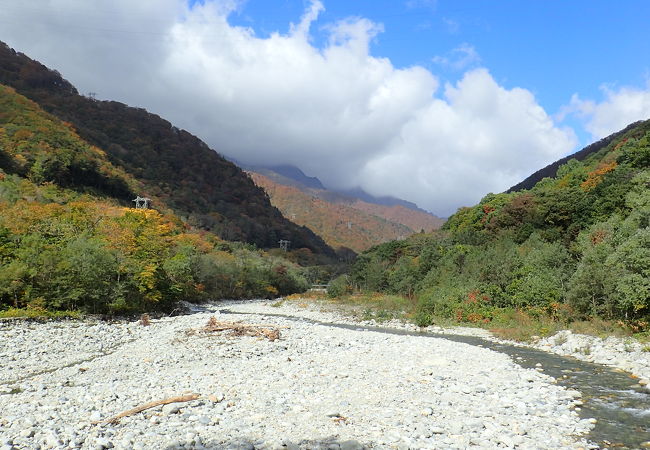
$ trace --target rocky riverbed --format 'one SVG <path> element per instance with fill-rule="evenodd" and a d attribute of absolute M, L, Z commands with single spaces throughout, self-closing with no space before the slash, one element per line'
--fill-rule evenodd
<path fill-rule="evenodd" d="M 612 336 L 605 338 L 575 333 L 568 330 L 561 331 L 554 335 L 545 338 L 535 337 L 532 342 L 524 343 L 504 340 L 496 337 L 486 329 L 471 327 L 442 327 L 434 325 L 423 328 L 418 327 L 414 324 L 398 320 L 392 320 L 378 323 L 373 320 L 357 320 L 351 317 L 349 312 L 339 306 L 324 302 L 305 303 L 293 301 L 275 303 L 275 311 L 317 320 L 326 311 L 328 321 L 366 326 L 377 326 L 393 328 L 416 332 L 421 331 L 446 334 L 474 336 L 492 341 L 508 343 L 514 345 L 530 347 L 560 355 L 573 357 L 580 360 L 601 364 L 629 372 L 638 378 L 640 383 L 650 391 L 650 343 L 641 343 L 631 338 L 621 338 Z M 252 304 L 238 310 L 243 311 L 253 306 Z"/>
<path fill-rule="evenodd" d="M 357 329 L 342 329 L 254 314 L 300 311 L 316 320 L 337 321 L 332 313 L 301 309 L 293 305 L 275 309 L 266 302 L 230 303 L 227 308 L 247 314 L 220 314 L 220 303 L 189 315 L 153 320 L 148 327 L 135 322 L 101 323 L 67 321 L 42 323 L 13 321 L 0 323 L 0 448 L 126 448 L 229 448 L 236 449 L 309 448 L 347 449 L 364 448 L 491 448 L 552 449 L 589 447 L 581 437 L 592 425 L 588 419 L 580 419 L 573 409 L 581 394 L 556 386 L 548 375 L 516 365 L 508 356 L 479 347 L 427 337 L 390 335 Z M 200 332 L 211 316 L 218 320 L 277 326 L 281 339 Z M 147 402 L 196 393 L 199 399 L 159 406 L 120 419 L 118 423 L 96 423 Z"/>
<path fill-rule="evenodd" d="M 642 344 L 630 338 L 609 337 L 604 339 L 598 337 L 572 333 L 570 330 L 564 330 L 550 337 L 536 340 L 532 346 L 538 349 L 587 361 L 610 366 L 630 372 L 639 378 L 639 383 L 646 387 L 650 391 L 650 344 Z"/>

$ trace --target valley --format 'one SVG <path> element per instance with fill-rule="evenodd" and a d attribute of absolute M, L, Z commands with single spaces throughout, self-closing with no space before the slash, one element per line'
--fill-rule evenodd
<path fill-rule="evenodd" d="M 330 190 L 315 176 L 308 176 L 288 158 L 302 156 L 300 121 L 287 122 L 284 137 L 251 143 L 247 138 L 276 128 L 276 110 L 265 111 L 261 125 L 211 106 L 209 115 L 187 112 L 198 124 L 210 123 L 213 114 L 241 133 L 219 141 L 268 163 L 267 151 L 280 155 L 276 166 L 238 164 L 192 133 L 143 108 L 82 93 L 59 73 L 0 41 L 0 450 L 72 448 L 95 449 L 424 449 L 505 448 L 534 449 L 650 448 L 650 343 L 650 120 L 636 118 L 576 152 L 565 154 L 577 141 L 572 130 L 557 127 L 527 90 L 501 88 L 484 68 L 471 71 L 458 84 L 446 83 L 444 97 L 433 98 L 439 80 L 414 67 L 399 73 L 428 80 L 424 98 L 407 108 L 406 122 L 383 137 L 396 105 L 381 106 L 396 79 L 385 83 L 370 98 L 345 106 L 333 119 L 337 133 L 357 142 L 357 130 L 369 133 L 359 146 L 330 146 L 329 137 L 308 136 L 314 152 L 338 153 L 346 163 L 319 174 L 356 177 L 353 189 Z M 441 219 L 391 191 L 410 193 L 422 205 L 446 204 L 480 191 L 481 199 Z M 285 37 L 271 33 L 270 41 L 306 38 L 302 50 L 311 46 L 305 28 L 318 14 L 320 2 L 312 2 L 313 11 Z M 501 192 L 486 192 L 483 177 L 516 177 L 524 180 Z M 495 95 L 461 95 L 465 85 L 478 81 Z M 523 158 L 548 164 L 527 177 L 520 177 Z M 505 106 L 513 122 L 493 136 L 495 121 Z M 475 108 L 479 117 L 456 129 L 464 116 L 453 108 Z M 573 96 L 570 105 L 586 115 L 592 106 Z M 400 186 L 400 182 L 427 187 L 426 195 Z M 372 117 L 367 123 L 350 121 L 360 110 Z M 377 70 L 391 68 L 387 60 L 375 60 Z M 219 92 L 234 90 L 236 75 Z M 315 116 L 319 132 L 329 118 Z M 267 100 L 251 93 L 253 107 Z M 214 140 L 212 126 L 198 127 Z M 493 111 L 483 103 L 501 98 Z M 539 133 L 526 141 L 527 126 Z M 337 97 L 343 84 L 325 95 Z M 315 99 L 296 101 L 292 109 Z"/>

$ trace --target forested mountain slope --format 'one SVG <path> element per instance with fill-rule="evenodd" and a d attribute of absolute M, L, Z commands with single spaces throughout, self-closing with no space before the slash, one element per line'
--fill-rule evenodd
<path fill-rule="evenodd" d="M 5 172 L 27 177 L 36 183 L 50 182 L 62 187 L 119 199 L 123 202 L 129 202 L 143 186 L 121 169 L 114 166 L 101 149 L 90 145 L 80 139 L 70 124 L 62 122 L 46 113 L 33 102 L 18 94 L 10 87 L 0 85 L 0 166 Z"/>
<path fill-rule="evenodd" d="M 358 288 L 408 295 L 418 300 L 418 321 L 429 324 L 436 317 L 449 317 L 472 322 L 490 322 L 497 312 L 514 308 L 531 315 L 547 314 L 559 320 L 594 317 L 625 320 L 639 329 L 647 328 L 650 315 L 650 121 L 636 123 L 591 149 L 581 161 L 571 159 L 559 167 L 555 177 L 541 179 L 531 189 L 485 196 L 478 205 L 461 209 L 449 218 L 440 233 L 414 235 L 410 239 L 382 244 L 359 256 L 351 276 L 351 283 Z"/>
<path fill-rule="evenodd" d="M 171 212 L 164 210 L 130 208 L 133 195 L 142 188 L 141 183 L 109 161 L 102 150 L 83 141 L 68 124 L 45 112 L 34 103 L 8 87 L 0 85 L 0 312 L 12 307 L 22 315 L 25 308 L 41 313 L 45 310 L 72 310 L 99 313 L 129 312 L 170 309 L 177 299 L 193 300 L 227 298 L 272 297 L 304 290 L 308 286 L 301 269 L 284 258 L 253 249 L 250 245 L 226 242 L 211 233 L 194 229 Z"/>
<path fill-rule="evenodd" d="M 386 241 L 405 237 L 413 233 L 413 230 L 402 224 L 387 220 L 377 215 L 357 209 L 348 205 L 328 202 L 316 196 L 316 192 L 278 183 L 263 175 L 251 172 L 252 179 L 269 194 L 272 204 L 280 209 L 284 215 L 296 223 L 308 227 L 324 238 L 329 245 L 335 248 L 347 248 L 359 252 Z"/>
<path fill-rule="evenodd" d="M 266 167 L 249 167 L 248 172 L 257 184 L 266 190 L 270 197 L 272 204 L 280 209 L 284 215 L 299 224 L 307 226 L 325 239 L 328 244 L 334 247 L 347 247 L 357 252 L 365 250 L 374 245 L 394 239 L 400 239 L 416 232 L 438 229 L 445 221 L 421 209 L 414 204 L 393 198 L 380 199 L 361 192 L 366 201 L 352 194 L 347 195 L 325 188 L 318 178 L 306 176 L 300 169 L 292 166 Z"/>
<path fill-rule="evenodd" d="M 560 166 L 572 159 L 581 161 L 590 155 L 602 149 L 615 140 L 640 124 L 642 122 L 637 122 L 627 126 L 626 128 L 589 145 L 577 152 L 573 154 L 560 159 L 537 171 L 516 185 L 507 190 L 506 192 L 514 192 L 526 189 L 531 189 L 538 182 L 547 177 L 555 177 Z"/>
<path fill-rule="evenodd" d="M 444 224 L 445 220 L 423 211 L 411 209 L 399 204 L 391 206 L 365 202 L 359 199 L 357 199 L 352 202 L 341 202 L 341 204 L 346 204 L 355 209 L 378 216 L 386 220 L 407 226 L 412 233 L 424 231 L 429 232 L 433 230 L 438 229 Z"/>
<path fill-rule="evenodd" d="M 294 248 L 307 248 L 316 254 L 333 255 L 332 249 L 310 230 L 296 225 L 284 218 L 276 208 L 272 207 L 266 194 L 259 188 L 236 166 L 219 155 L 198 138 L 183 130 L 178 129 L 165 120 L 142 109 L 130 107 L 117 102 L 97 100 L 79 95 L 76 89 L 58 73 L 0 43 L 0 83 L 13 87 L 17 92 L 33 100 L 48 112 L 71 124 L 82 138 L 105 151 L 111 163 L 142 183 L 143 190 L 140 194 L 156 198 L 194 224 L 211 231 L 228 240 L 243 240 L 265 248 L 276 247 L 279 239 L 290 239 Z"/>

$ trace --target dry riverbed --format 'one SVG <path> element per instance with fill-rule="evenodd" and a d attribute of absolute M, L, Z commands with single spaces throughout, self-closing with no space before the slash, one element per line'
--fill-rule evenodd
<path fill-rule="evenodd" d="M 148 448 L 152 449 L 205 448 L 259 449 L 300 448 L 354 449 L 359 448 L 511 448 L 532 449 L 587 448 L 582 436 L 593 426 L 588 419 L 581 420 L 573 409 L 580 394 L 555 385 L 551 376 L 516 365 L 508 356 L 480 347 L 433 338 L 384 334 L 361 330 L 335 328 L 263 315 L 269 313 L 300 315 L 322 321 L 345 320 L 333 313 L 286 304 L 273 308 L 269 302 L 228 303 L 229 310 L 246 314 L 220 314 L 223 304 L 212 305 L 189 315 L 155 320 L 147 327 L 136 322 L 94 323 L 68 321 L 43 323 L 11 321 L 0 323 L 0 449 L 67 448 Z M 280 339 L 201 331 L 212 316 L 218 321 L 272 326 L 280 332 Z M 116 423 L 96 423 L 147 402 L 197 394 L 196 400 L 158 406 L 123 418 Z"/>

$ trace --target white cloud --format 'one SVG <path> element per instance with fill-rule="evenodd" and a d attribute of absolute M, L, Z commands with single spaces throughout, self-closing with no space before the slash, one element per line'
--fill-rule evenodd
<path fill-rule="evenodd" d="M 624 128 L 632 122 L 650 119 L 650 78 L 644 90 L 633 87 L 623 87 L 616 89 L 604 85 L 600 88 L 604 95 L 604 100 L 597 102 L 593 100 L 582 100 L 576 93 L 572 96 L 570 104 L 563 108 L 559 117 L 562 121 L 567 115 L 574 114 L 584 121 L 586 130 L 590 132 L 594 139 L 600 139 Z"/>
<path fill-rule="evenodd" d="M 499 86 L 485 69 L 477 69 L 466 74 L 455 86 L 447 85 L 442 98 L 435 99 L 419 111 L 402 129 L 399 137 L 394 140 L 385 154 L 368 162 L 362 173 L 365 185 L 375 192 L 387 189 L 399 196 L 408 196 L 420 204 L 429 205 L 433 196 L 437 208 L 445 212 L 453 211 L 459 204 L 471 204 L 488 192 L 498 192 L 521 181 L 522 176 L 560 157 L 576 145 L 573 131 L 557 129 L 552 120 L 537 103 L 530 92 L 519 88 L 507 90 Z"/>
<path fill-rule="evenodd" d="M 436 56 L 432 59 L 434 63 L 438 64 L 444 67 L 459 71 L 467 69 L 480 63 L 481 59 L 477 51 L 471 44 L 464 43 L 453 49 L 444 56 Z"/>
<path fill-rule="evenodd" d="M 243 161 L 264 164 L 294 164 L 333 187 L 349 188 L 358 185 L 376 195 L 395 195 L 415 202 L 427 209 L 446 216 L 462 205 L 475 203 L 487 192 L 504 190 L 532 172 L 567 153 L 576 144 L 573 131 L 558 128 L 529 91 L 520 88 L 506 89 L 498 85 L 485 68 L 469 71 L 456 85 L 448 85 L 440 92 L 438 78 L 423 67 L 395 68 L 389 59 L 372 56 L 368 46 L 383 27 L 364 18 L 349 18 L 324 26 L 330 40 L 320 49 L 311 42 L 310 31 L 324 5 L 314 0 L 287 34 L 275 33 L 262 39 L 250 28 L 229 25 L 227 15 L 242 3 L 214 1 L 188 9 L 183 0 L 103 0 L 90 3 L 82 0 L 33 0 L 28 8 L 23 1 L 14 0 L 0 12 L 2 40 L 61 72 L 84 92 L 96 91 L 99 98 L 108 98 L 147 108 L 196 134 L 220 152 Z"/>

